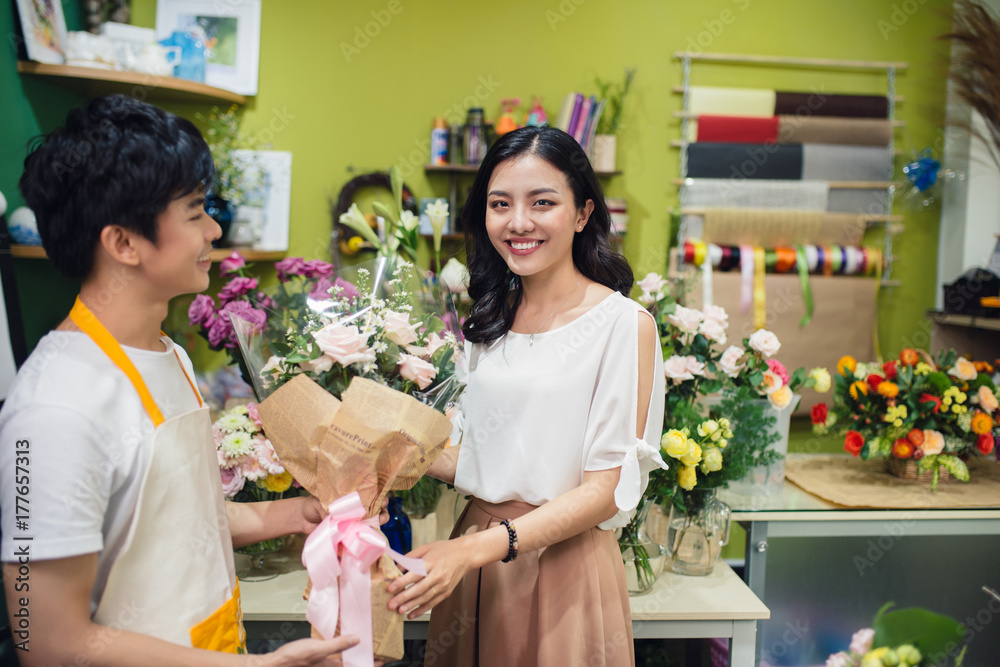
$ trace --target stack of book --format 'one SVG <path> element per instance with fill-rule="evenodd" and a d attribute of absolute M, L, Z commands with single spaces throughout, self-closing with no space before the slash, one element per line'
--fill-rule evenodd
<path fill-rule="evenodd" d="M 557 120 L 556 126 L 574 137 L 584 149 L 588 156 L 591 154 L 597 126 L 604 108 L 605 102 L 596 100 L 595 96 L 587 96 L 572 91 L 564 99 Z"/>

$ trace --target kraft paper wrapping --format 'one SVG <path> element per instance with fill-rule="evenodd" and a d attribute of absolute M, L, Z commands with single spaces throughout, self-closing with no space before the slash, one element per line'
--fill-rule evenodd
<path fill-rule="evenodd" d="M 728 245 L 746 244 L 769 247 L 805 244 L 828 245 L 860 245 L 867 224 L 856 214 L 809 211 L 753 209 L 709 209 L 705 211 L 701 238 L 704 242 Z M 691 229 L 691 235 L 696 236 L 695 231 Z"/>
<path fill-rule="evenodd" d="M 821 211 L 827 210 L 830 193 L 828 183 L 820 181 L 797 181 L 754 179 L 724 179 L 700 179 L 684 185 L 685 206 L 725 208 L 752 208 L 814 210 Z"/>
<path fill-rule="evenodd" d="M 801 178 L 805 180 L 846 181 L 890 181 L 889 170 L 892 164 L 890 151 L 885 147 L 821 144 L 802 144 L 802 171 Z"/>
<path fill-rule="evenodd" d="M 370 518 L 379 515 L 382 500 L 389 491 L 411 488 L 447 444 L 452 428 L 448 417 L 411 397 L 363 378 L 354 378 L 339 401 L 306 376 L 301 374 L 278 389 L 257 407 L 265 430 L 285 468 L 325 506 L 353 491 L 358 492 Z M 373 635 L 376 658 L 388 662 L 403 658 L 403 618 L 388 609 L 388 582 L 401 574 L 393 561 L 384 555 L 372 568 Z"/>
<path fill-rule="evenodd" d="M 905 480 L 892 476 L 884 471 L 884 462 L 880 459 L 865 460 L 844 455 L 786 459 L 785 477 L 808 492 L 835 504 L 850 507 L 911 509 L 993 507 L 1000 507 L 1000 466 L 990 457 L 986 459 L 975 457 L 968 461 L 971 479 L 968 483 L 953 481 L 939 483 L 935 492 L 930 492 L 930 481 Z"/>
<path fill-rule="evenodd" d="M 688 112 L 696 116 L 707 115 L 733 115 L 763 117 L 775 116 L 775 91 L 766 89 L 696 86 L 691 86 L 690 91 Z M 688 140 L 692 142 L 697 141 L 698 121 L 692 119 L 688 124 Z"/>
<path fill-rule="evenodd" d="M 688 144 L 687 176 L 694 178 L 715 178 L 795 180 L 803 179 L 803 145 L 707 143 Z"/>
<path fill-rule="evenodd" d="M 866 145 L 887 146 L 893 138 L 893 128 L 890 120 L 858 118 L 813 117 L 779 116 L 778 143 L 797 143 Z"/>
<path fill-rule="evenodd" d="M 810 284 L 814 299 L 814 313 L 811 321 L 804 329 L 798 325 L 805 311 L 798 276 L 793 274 L 767 274 L 765 278 L 766 302 L 766 328 L 774 332 L 782 345 L 776 357 L 790 370 L 803 365 L 807 370 L 820 366 L 834 372 L 839 358 L 849 351 L 855 358 L 870 359 L 876 358 L 873 335 L 876 312 L 876 297 L 878 278 L 811 275 Z M 728 340 L 737 345 L 754 332 L 752 308 L 745 315 L 740 308 L 740 274 L 736 272 L 715 272 L 713 276 L 713 302 L 724 308 L 729 315 Z M 830 399 L 830 394 L 818 394 L 811 390 L 805 390 L 795 414 L 808 414 L 814 404 Z M 692 307 L 702 308 L 700 283 L 691 289 Z"/>
<path fill-rule="evenodd" d="M 812 92 L 806 93 L 779 91 L 775 93 L 774 115 L 796 115 L 883 118 L 888 118 L 888 98 L 883 96 L 836 94 Z"/>

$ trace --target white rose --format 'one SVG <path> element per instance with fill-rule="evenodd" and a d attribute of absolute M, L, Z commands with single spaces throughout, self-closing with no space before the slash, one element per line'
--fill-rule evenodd
<path fill-rule="evenodd" d="M 759 352 L 768 358 L 777 353 L 781 345 L 774 333 L 764 329 L 760 329 L 752 334 L 749 339 L 749 346 L 753 349 Z"/>
<path fill-rule="evenodd" d="M 664 371 L 666 378 L 679 382 L 686 380 L 694 379 L 694 376 L 687 370 L 687 358 L 677 355 L 673 355 L 664 362 Z"/>
<path fill-rule="evenodd" d="M 418 334 L 416 330 L 416 324 L 409 323 L 409 314 L 392 311 L 386 311 L 384 327 L 386 333 L 386 337 L 391 341 L 401 346 L 406 346 L 418 340 Z"/>
<path fill-rule="evenodd" d="M 719 321 L 707 319 L 700 324 L 699 332 L 711 341 L 720 344 L 725 344 L 727 339 L 724 326 Z"/>
<path fill-rule="evenodd" d="M 694 334 L 698 332 L 700 324 L 703 318 L 702 314 L 699 310 L 692 309 L 677 305 L 673 314 L 667 316 L 667 321 L 672 325 L 680 329 L 683 333 Z"/>
<path fill-rule="evenodd" d="M 356 326 L 336 324 L 332 324 L 312 334 L 324 355 L 344 366 L 360 362 L 375 362 L 375 353 L 368 345 L 368 337 L 360 332 Z M 314 366 L 319 365 L 322 358 L 311 361 Z"/>
<path fill-rule="evenodd" d="M 728 315 L 724 309 L 715 305 L 709 305 L 703 309 L 703 315 L 706 321 L 714 321 L 720 324 L 725 329 L 728 325 Z"/>
<path fill-rule="evenodd" d="M 685 367 L 687 372 L 695 376 L 704 376 L 705 364 L 693 356 L 688 356 L 684 358 L 685 360 Z"/>
<path fill-rule="evenodd" d="M 656 295 L 662 288 L 666 286 L 668 281 L 664 279 L 658 274 L 654 272 L 650 272 L 640 281 L 638 283 L 639 288 L 646 294 L 651 295 Z"/>
<path fill-rule="evenodd" d="M 467 293 L 469 276 L 466 266 L 454 258 L 450 258 L 440 272 L 439 279 L 447 288 L 450 292 L 457 293 Z"/>
<path fill-rule="evenodd" d="M 734 378 L 738 376 L 744 365 L 741 360 L 745 353 L 743 348 L 736 346 L 731 346 L 724 351 L 719 361 L 719 367 L 729 377 Z"/>

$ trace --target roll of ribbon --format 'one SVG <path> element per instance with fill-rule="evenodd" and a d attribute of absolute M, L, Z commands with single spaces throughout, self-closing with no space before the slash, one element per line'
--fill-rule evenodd
<path fill-rule="evenodd" d="M 817 247 L 813 245 L 804 245 L 808 273 L 817 271 L 819 255 Z"/>
<path fill-rule="evenodd" d="M 834 248 L 826 245 L 823 249 L 824 257 L 824 262 L 822 271 L 823 275 L 829 276 L 833 275 L 833 271 L 834 255 L 835 255 Z"/>
<path fill-rule="evenodd" d="M 722 248 L 718 245 L 713 243 L 708 243 L 708 255 L 709 261 L 712 267 L 716 268 L 720 267 L 723 254 Z"/>
<path fill-rule="evenodd" d="M 765 249 L 758 247 L 754 247 L 753 251 L 754 255 L 754 285 L 753 292 L 754 322 L 755 330 L 763 329 L 766 325 L 766 286 L 765 282 L 766 256 Z"/>
<path fill-rule="evenodd" d="M 684 246 L 684 251 L 683 260 L 685 264 L 694 264 L 694 245 L 689 241 L 685 241 Z"/>
<path fill-rule="evenodd" d="M 740 253 L 741 279 L 741 311 L 744 315 L 749 312 L 753 301 L 754 267 L 755 255 L 753 247 L 748 245 L 739 245 Z"/>
<path fill-rule="evenodd" d="M 805 249 L 801 244 L 793 251 L 796 255 L 800 288 L 802 296 L 805 313 L 800 320 L 800 327 L 805 327 L 810 323 L 814 310 L 814 305 L 809 277 L 808 262 Z"/>
<path fill-rule="evenodd" d="M 779 273 L 786 273 L 794 270 L 796 263 L 796 252 L 795 248 L 785 247 L 777 247 L 775 250 L 776 256 L 775 271 Z"/>
<path fill-rule="evenodd" d="M 701 241 L 694 241 L 694 264 L 697 266 L 701 266 L 704 261 L 707 250 L 706 244 Z"/>

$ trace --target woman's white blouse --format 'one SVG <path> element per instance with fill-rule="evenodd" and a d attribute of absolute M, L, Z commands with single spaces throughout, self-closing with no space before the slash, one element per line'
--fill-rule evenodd
<path fill-rule="evenodd" d="M 599 526 L 609 530 L 625 525 L 634 512 L 652 469 L 666 467 L 659 453 L 664 410 L 665 382 L 661 350 L 656 345 L 652 388 L 643 439 L 636 438 L 638 395 L 638 317 L 651 317 L 640 305 L 616 292 L 570 323 L 535 336 L 531 346 L 527 334 L 510 333 L 489 346 L 467 344 L 470 378 L 462 402 L 464 430 L 454 483 L 459 492 L 493 503 L 515 500 L 538 506 L 582 484 L 584 472 L 622 467 L 614 498 L 620 512 Z"/>

